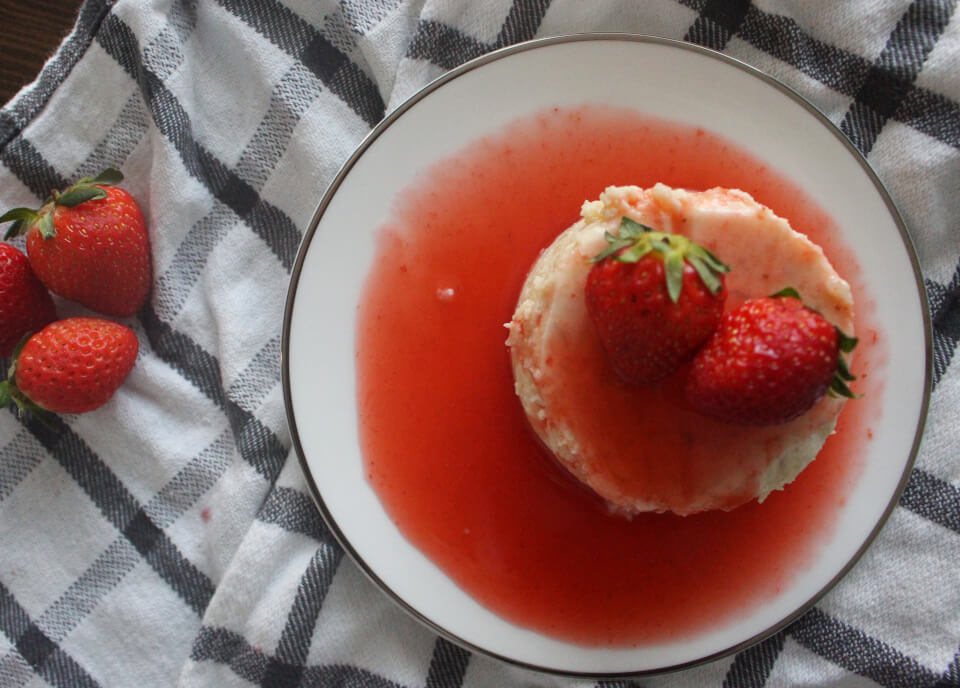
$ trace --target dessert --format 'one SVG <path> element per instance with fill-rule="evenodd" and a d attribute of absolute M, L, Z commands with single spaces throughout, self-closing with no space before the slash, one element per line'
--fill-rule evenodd
<path fill-rule="evenodd" d="M 454 154 L 406 188 L 388 222 L 378 229 L 377 257 L 367 277 L 357 321 L 357 406 L 365 475 L 389 515 L 407 539 L 481 605 L 513 623 L 551 637 L 591 646 L 620 647 L 684 639 L 747 613 L 788 588 L 825 545 L 870 447 L 872 420 L 882 414 L 882 395 L 871 392 L 883 383 L 883 329 L 874 318 L 856 255 L 827 211 L 784 173 L 710 131 L 650 118 L 631 110 L 595 104 L 553 108 L 516 122 Z M 819 455 L 787 489 L 729 511 L 713 510 L 686 517 L 648 512 L 625 519 L 561 465 L 532 430 L 516 393 L 503 324 L 512 318 L 523 283 L 538 255 L 571 223 L 585 199 L 596 199 L 608 184 L 624 180 L 646 188 L 662 181 L 676 188 L 704 189 L 717 185 L 748 190 L 821 247 L 853 288 L 858 336 L 855 364 L 863 399 L 847 406 Z M 604 386 L 570 393 L 586 405 L 597 403 L 612 427 L 633 429 L 618 434 L 626 446 L 638 435 L 667 468 L 678 462 L 696 463 L 698 456 L 675 450 L 686 441 L 676 418 L 656 408 L 659 400 L 677 410 L 682 388 L 669 400 L 651 391 L 638 394 L 652 418 L 638 422 L 635 410 L 616 407 L 638 399 L 604 378 Z M 737 471 L 726 450 L 744 429 L 691 413 L 680 415 L 710 428 L 717 472 Z M 717 253 L 737 273 L 737 257 Z M 585 380 L 597 373 L 588 361 L 581 371 Z M 732 309 L 741 297 L 730 293 L 724 308 Z"/>
<path fill-rule="evenodd" d="M 681 235 L 718 256 L 733 269 L 725 276 L 726 310 L 735 309 L 749 299 L 766 296 L 790 286 L 802 295 L 804 303 L 841 331 L 853 334 L 853 303 L 850 287 L 836 272 L 819 247 L 745 192 L 720 188 L 695 193 L 658 184 L 650 188 L 610 187 L 595 201 L 583 203 L 582 219 L 565 231 L 540 255 L 525 282 L 507 336 L 517 393 L 532 428 L 561 464 L 621 512 L 668 511 L 684 515 L 715 509 L 727 510 L 754 499 L 762 500 L 791 481 L 816 457 L 827 437 L 833 432 L 844 401 L 827 395 L 802 415 L 777 425 L 746 428 L 704 416 L 683 399 L 685 368 L 653 388 L 632 388 L 611 366 L 588 314 L 585 289 L 594 258 L 603 252 L 624 223 L 635 222 L 661 232 Z"/>

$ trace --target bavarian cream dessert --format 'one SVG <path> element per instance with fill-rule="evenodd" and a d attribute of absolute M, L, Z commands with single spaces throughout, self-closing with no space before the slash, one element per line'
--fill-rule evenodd
<path fill-rule="evenodd" d="M 721 258 L 731 269 L 725 276 L 727 312 L 749 299 L 768 296 L 790 286 L 802 295 L 803 303 L 846 334 L 853 335 L 853 303 L 850 285 L 838 275 L 818 246 L 744 191 L 720 188 L 697 192 L 657 185 L 648 189 L 629 186 L 607 188 L 597 200 L 583 203 L 580 220 L 562 233 L 540 255 L 527 276 L 511 321 L 507 340 L 517 394 L 533 430 L 562 465 L 616 510 L 629 514 L 651 511 L 687 515 L 714 509 L 730 509 L 755 499 L 760 500 L 794 480 L 815 457 L 834 429 L 845 400 L 826 394 L 802 415 L 782 424 L 744 428 L 708 418 L 688 408 L 678 390 L 680 373 L 655 387 L 637 389 L 623 383 L 611 370 L 587 312 L 584 288 L 595 258 L 606 249 L 628 220 L 658 232 L 682 235 Z"/>

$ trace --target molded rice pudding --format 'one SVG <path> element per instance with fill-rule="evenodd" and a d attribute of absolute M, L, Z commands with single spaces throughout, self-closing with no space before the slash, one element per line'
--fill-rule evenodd
<path fill-rule="evenodd" d="M 683 368 L 653 389 L 632 389 L 619 380 L 606 360 L 586 308 L 584 290 L 592 259 L 607 247 L 606 234 L 616 235 L 624 216 L 658 231 L 683 235 L 717 255 L 732 268 L 725 278 L 727 311 L 750 299 L 793 287 L 801 294 L 805 304 L 848 335 L 853 335 L 853 304 L 850 286 L 835 271 L 820 248 L 742 190 L 718 188 L 695 192 L 658 185 L 648 189 L 629 186 L 607 188 L 596 201 L 584 202 L 580 220 L 562 233 L 542 252 L 525 280 L 507 337 L 517 394 L 534 432 L 567 470 L 607 501 L 614 510 L 628 514 L 651 511 L 687 515 L 714 509 L 728 510 L 754 499 L 761 501 L 796 478 L 816 456 L 835 426 L 845 400 L 827 394 L 802 416 L 783 424 L 765 427 L 737 426 L 710 419 L 687 408 L 682 399 Z M 623 405 L 637 408 L 635 418 L 624 424 Z"/>

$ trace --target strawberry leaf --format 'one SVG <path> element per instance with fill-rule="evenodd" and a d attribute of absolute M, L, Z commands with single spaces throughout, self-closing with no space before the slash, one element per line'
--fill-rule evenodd
<path fill-rule="evenodd" d="M 839 356 L 838 359 L 836 374 L 844 381 L 853 381 L 857 378 L 851 374 L 848 366 L 843 356 Z"/>
<path fill-rule="evenodd" d="M 10 404 L 12 400 L 12 396 L 9 388 L 10 388 L 9 382 L 5 380 L 0 382 L 0 408 L 6 407 Z"/>
<path fill-rule="evenodd" d="M 847 335 L 840 329 L 836 327 L 840 352 L 849 353 L 855 348 L 858 343 L 858 338 Z"/>
<path fill-rule="evenodd" d="M 828 390 L 828 394 L 832 397 L 844 397 L 852 399 L 860 398 L 852 392 L 847 384 L 841 379 L 835 375 Z"/>
<path fill-rule="evenodd" d="M 15 385 L 9 385 L 10 395 L 10 399 L 16 406 L 18 418 L 34 418 L 37 420 L 49 430 L 56 430 L 56 415 L 34 403 L 21 392 L 17 389 Z"/>
<path fill-rule="evenodd" d="M 3 223 L 11 221 L 32 221 L 37 219 L 38 214 L 36 210 L 31 209 L 24 207 L 19 207 L 9 210 L 0 217 L 0 223 Z"/>
<path fill-rule="evenodd" d="M 683 252 L 674 250 L 668 253 L 664 262 L 664 267 L 666 275 L 668 294 L 672 302 L 677 303 L 682 289 L 683 281 L 684 261 Z"/>
<path fill-rule="evenodd" d="M 95 184 L 112 185 L 118 185 L 124 178 L 122 173 L 118 170 L 114 168 L 108 168 L 102 172 L 95 178 L 91 181 Z"/>
<path fill-rule="evenodd" d="M 24 224 L 25 224 L 23 220 L 16 220 L 8 229 L 4 236 L 4 240 L 9 240 L 15 237 L 20 235 L 23 231 Z"/>
<path fill-rule="evenodd" d="M 686 254 L 687 261 L 694 267 L 704 284 L 715 295 L 723 287 L 718 275 L 730 272 L 730 267 L 722 262 L 708 250 L 690 241 Z"/>
<path fill-rule="evenodd" d="M 704 284 L 712 294 L 718 293 L 722 287 L 722 284 L 716 275 L 701 257 L 696 255 L 690 255 L 687 260 L 697 272 Z"/>
<path fill-rule="evenodd" d="M 25 232 L 28 227 L 38 219 L 38 214 L 35 210 L 23 207 L 10 209 L 0 217 L 0 223 L 9 222 L 13 222 L 4 235 L 4 239 L 8 240 Z"/>
<path fill-rule="evenodd" d="M 779 298 L 783 297 L 794 298 L 799 300 L 801 298 L 798 292 L 795 288 L 788 286 L 771 295 L 771 298 Z"/>
<path fill-rule="evenodd" d="M 644 242 L 637 242 L 615 257 L 615 260 L 626 263 L 635 263 L 652 250 L 651 244 Z"/>
<path fill-rule="evenodd" d="M 41 235 L 45 239 L 52 239 L 56 234 L 53 219 L 53 211 L 40 214 L 37 224 L 38 229 Z"/>
<path fill-rule="evenodd" d="M 86 201 L 104 198 L 108 195 L 105 190 L 97 186 L 89 185 L 78 185 L 63 193 L 56 197 L 56 204 L 67 207 L 73 207 Z"/>
<path fill-rule="evenodd" d="M 729 272 L 731 268 L 716 257 L 717 256 L 707 249 L 695 244 L 691 244 L 696 248 L 696 254 L 716 273 L 725 273 Z"/>
<path fill-rule="evenodd" d="M 619 229 L 619 237 L 631 239 L 653 230 L 649 227 L 637 222 L 626 216 L 622 217 Z"/>
<path fill-rule="evenodd" d="M 608 246 L 599 254 L 592 259 L 592 262 L 600 262 L 609 257 L 621 249 L 631 245 L 634 240 L 626 238 L 621 238 L 606 231 L 605 236 Z"/>
<path fill-rule="evenodd" d="M 665 257 L 671 251 L 671 244 L 667 236 L 669 235 L 657 233 L 656 237 L 650 241 L 651 248 L 661 254 Z"/>
<path fill-rule="evenodd" d="M 846 383 L 857 379 L 851 373 L 843 353 L 849 353 L 854 349 L 858 342 L 857 338 L 846 335 L 840 328 L 835 328 L 838 338 L 838 346 L 840 353 L 838 357 L 837 366 L 828 391 L 831 396 L 836 397 L 840 396 L 855 399 L 860 397 L 854 394 Z"/>
<path fill-rule="evenodd" d="M 49 430 L 55 432 L 58 430 L 57 421 L 57 415 L 29 401 L 19 408 L 19 414 L 22 418 L 25 414 L 39 421 L 45 427 Z"/>

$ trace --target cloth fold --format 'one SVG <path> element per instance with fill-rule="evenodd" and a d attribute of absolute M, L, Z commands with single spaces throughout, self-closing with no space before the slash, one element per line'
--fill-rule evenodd
<path fill-rule="evenodd" d="M 934 387 L 925 439 L 905 493 L 879 537 L 850 574 L 814 608 L 783 631 L 740 653 L 687 671 L 654 678 L 600 682 L 606 686 L 960 686 L 960 430 L 954 420 L 960 395 L 960 371 L 952 362 L 960 335 L 960 26 L 955 0 L 819 3 L 792 1 L 630 0 L 499 0 L 477 3 L 455 0 L 258 0 L 86 0 L 74 29 L 37 79 L 0 111 L 0 207 L 36 206 L 52 189 L 111 165 L 124 170 L 126 187 L 141 201 L 151 230 L 156 278 L 149 304 L 126 323 L 137 331 L 142 351 L 131 377 L 106 407 L 85 416 L 65 416 L 49 428 L 2 412 L 0 422 L 0 686 L 145 686 L 561 686 L 593 684 L 530 672 L 462 649 L 436 636 L 399 609 L 346 558 L 318 515 L 290 443 L 280 381 L 280 334 L 286 287 L 298 244 L 325 186 L 374 124 L 430 80 L 471 58 L 522 40 L 566 33 L 616 31 L 675 37 L 722 51 L 784 81 L 821 109 L 867 155 L 904 215 L 922 267 L 934 325 Z M 58 300 L 61 316 L 82 313 L 82 308 Z"/>

